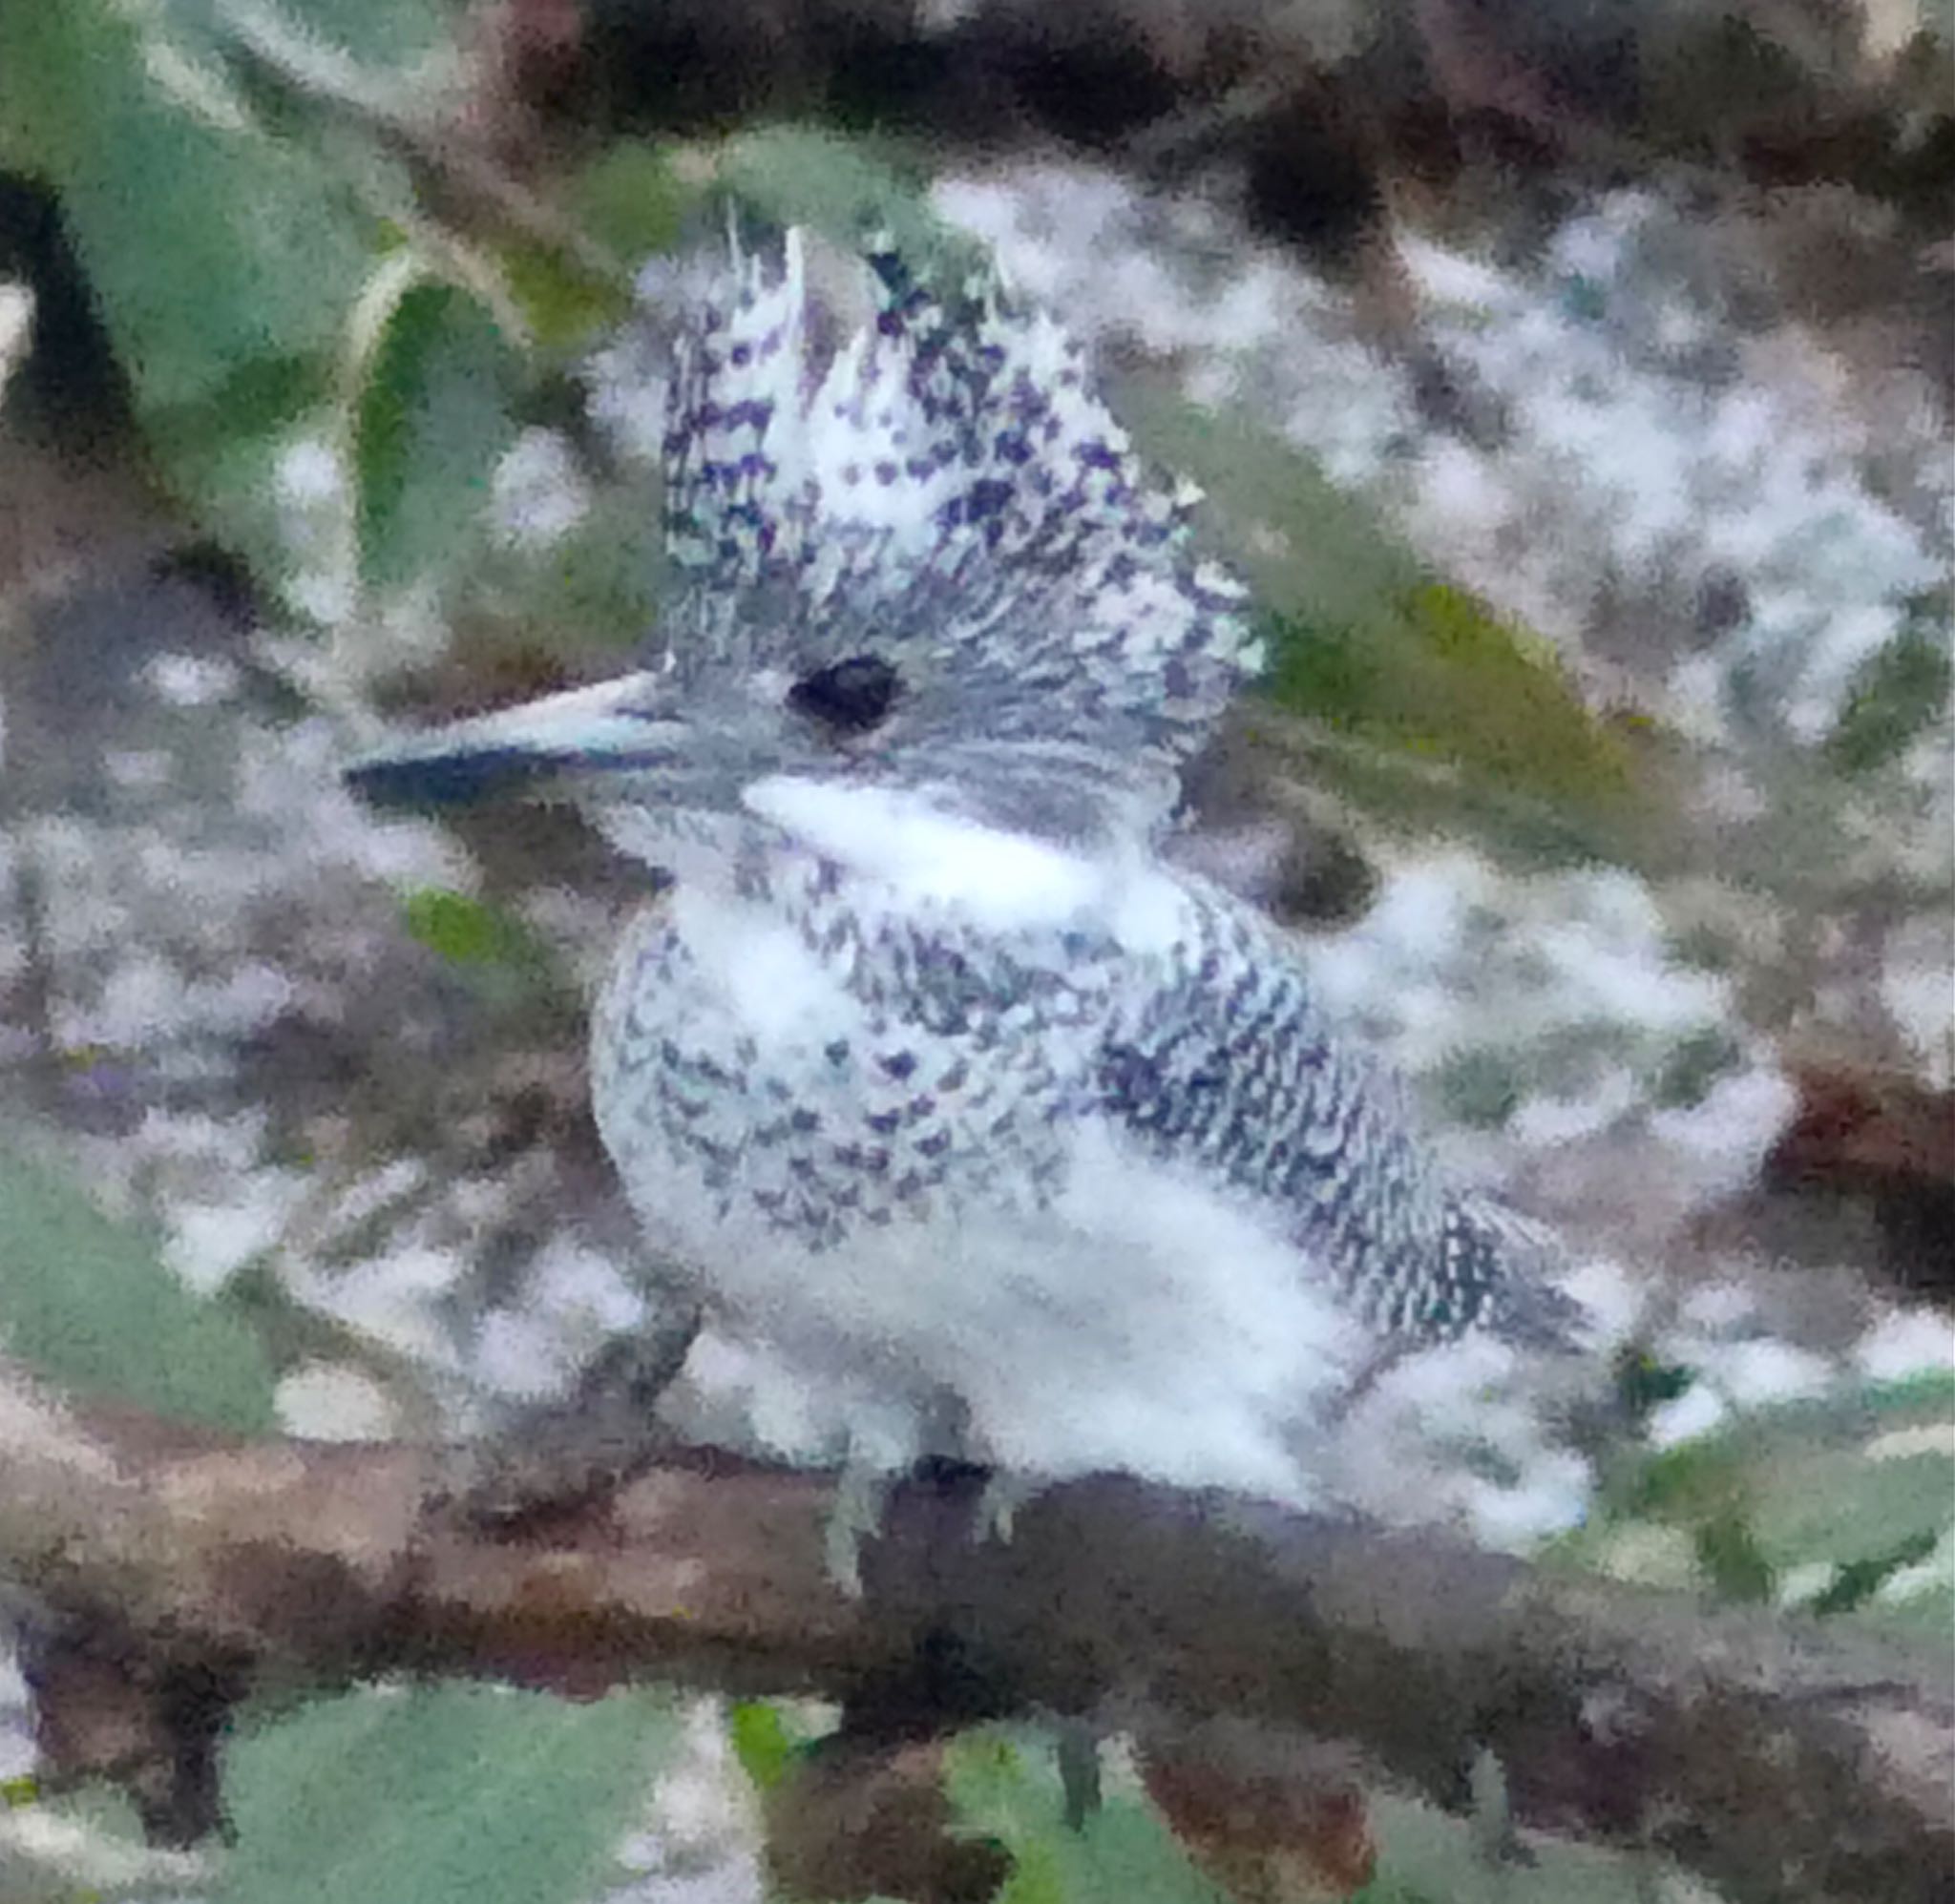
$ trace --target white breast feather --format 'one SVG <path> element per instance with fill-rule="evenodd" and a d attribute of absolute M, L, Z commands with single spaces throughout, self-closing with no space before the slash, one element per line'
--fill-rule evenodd
<path fill-rule="evenodd" d="M 1244 1200 L 1191 1169 L 1167 1169 L 1112 1122 L 1087 1117 L 1059 1130 L 1070 1165 L 1057 1203 L 1042 1209 L 964 1207 L 956 1220 L 856 1228 L 842 1245 L 816 1256 L 740 1205 L 729 1218 L 677 1163 L 643 1154 L 656 1133 L 641 1120 L 605 1117 L 649 1228 L 694 1264 L 731 1329 L 756 1351 L 734 1361 L 749 1390 L 770 1362 L 806 1393 L 755 1406 L 775 1433 L 793 1421 L 813 1442 L 783 1453 L 832 1454 L 834 1435 L 890 1453 L 892 1407 L 907 1401 L 914 1434 L 947 1391 L 969 1411 L 972 1453 L 1035 1477 L 1118 1468 L 1188 1485 L 1218 1485 L 1303 1501 L 1312 1486 L 1298 1449 L 1326 1399 L 1347 1384 L 1362 1351 L 1358 1331 L 1314 1287 L 1293 1244 Z M 1115 932 L 1136 952 L 1163 952 L 1186 936 L 1193 903 L 1185 888 L 1139 856 L 1099 863 L 943 813 L 917 796 L 779 776 L 750 790 L 749 807 L 850 871 L 851 903 L 859 914 L 956 911 L 987 931 L 1014 933 L 1074 924 Z M 674 892 L 669 916 L 692 957 L 683 994 L 668 1000 L 682 1036 L 746 1036 L 781 1053 L 867 1034 L 861 1005 L 778 911 L 704 882 Z M 1100 1034 L 1093 1026 L 1054 1029 L 1053 1061 L 1086 1067 Z M 711 1357 L 693 1378 L 710 1383 Z"/>

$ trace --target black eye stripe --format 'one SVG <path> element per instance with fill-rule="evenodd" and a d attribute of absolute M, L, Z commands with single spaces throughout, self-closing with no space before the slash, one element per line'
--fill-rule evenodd
<path fill-rule="evenodd" d="M 875 729 L 890 714 L 902 685 L 896 668 L 876 656 L 854 656 L 810 673 L 788 689 L 788 703 L 798 712 L 815 720 L 837 734 L 862 734 Z"/>

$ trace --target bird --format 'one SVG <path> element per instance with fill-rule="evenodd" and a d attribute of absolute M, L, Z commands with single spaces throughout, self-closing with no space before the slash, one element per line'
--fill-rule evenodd
<path fill-rule="evenodd" d="M 371 800 L 428 804 L 505 792 L 573 803 L 648 877 L 590 1013 L 595 1121 L 646 1236 L 715 1329 L 784 1370 L 838 1421 L 851 1459 L 883 1474 L 935 1456 L 1043 1484 L 1104 1470 L 1308 1505 L 1323 1497 L 1327 1424 L 1382 1358 L 1471 1335 L 1558 1348 L 1569 1331 L 1550 1239 L 1486 1191 L 1450 1182 L 1389 1073 L 1324 1013 L 1295 940 L 1250 904 L 1183 864 L 1180 774 L 1265 661 L 1250 594 L 1202 539 L 1198 490 L 1152 471 L 1098 393 L 1080 342 L 988 262 L 947 253 L 922 264 L 873 238 L 856 255 L 869 318 L 844 337 L 812 293 L 809 236 L 734 233 L 686 303 L 665 395 L 662 511 L 674 588 L 640 667 L 600 682 L 393 738 L 347 770 Z"/>

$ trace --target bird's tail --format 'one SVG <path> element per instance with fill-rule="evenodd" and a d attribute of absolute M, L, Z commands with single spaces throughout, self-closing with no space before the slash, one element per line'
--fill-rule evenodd
<path fill-rule="evenodd" d="M 1445 1216 L 1447 1251 L 1456 1282 L 1482 1290 L 1478 1325 L 1493 1335 L 1523 1348 L 1567 1352 L 1579 1349 L 1587 1311 L 1554 1281 L 1566 1265 L 1564 1246 L 1554 1230 L 1483 1193 L 1468 1191 L 1449 1196 Z"/>

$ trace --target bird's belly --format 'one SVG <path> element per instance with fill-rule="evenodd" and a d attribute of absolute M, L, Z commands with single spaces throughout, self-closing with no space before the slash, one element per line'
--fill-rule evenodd
<path fill-rule="evenodd" d="M 665 931 L 644 926 L 599 1007 L 594 1039 L 594 1097 L 603 1135 L 647 1231 L 695 1278 L 725 1330 L 762 1349 L 843 1415 L 874 1412 L 883 1441 L 892 1407 L 926 1421 L 952 1400 L 968 1438 L 954 1450 L 1040 1476 L 1120 1468 L 1184 1484 L 1230 1486 L 1298 1498 L 1309 1491 L 1299 1448 L 1326 1396 L 1342 1389 L 1361 1351 L 1354 1329 L 1314 1288 L 1295 1250 L 1213 1187 L 1147 1161 L 1114 1126 L 1083 1111 L 1058 1119 L 952 1049 L 919 1050 L 782 944 L 759 948 L 778 1011 L 753 1011 L 753 973 L 706 968 Z"/>

